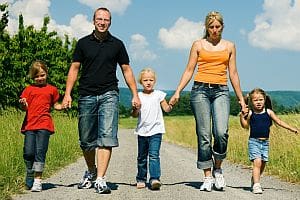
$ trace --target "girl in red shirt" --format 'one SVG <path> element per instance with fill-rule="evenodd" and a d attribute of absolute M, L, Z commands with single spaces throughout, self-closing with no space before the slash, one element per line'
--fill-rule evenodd
<path fill-rule="evenodd" d="M 57 110 L 63 110 L 62 105 L 58 103 L 59 97 L 58 89 L 54 86 L 47 84 L 47 80 L 48 70 L 45 62 L 39 61 L 34 61 L 30 69 L 29 76 L 34 80 L 34 84 L 27 86 L 23 91 L 20 97 L 19 101 L 26 113 L 22 126 L 21 131 L 25 136 L 24 141 L 23 156 L 26 167 L 26 174 L 25 185 L 27 189 L 31 189 L 31 191 L 38 192 L 42 191 L 42 185 L 41 180 L 46 158 L 46 153 L 47 153 L 50 135 L 54 133 L 54 125 L 50 113 L 52 105 Z"/>

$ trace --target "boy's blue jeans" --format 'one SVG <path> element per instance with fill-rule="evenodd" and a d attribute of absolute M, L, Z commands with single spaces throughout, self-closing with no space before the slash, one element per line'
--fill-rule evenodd
<path fill-rule="evenodd" d="M 155 179 L 160 180 L 161 173 L 160 162 L 160 150 L 162 138 L 162 134 L 160 133 L 161 134 L 156 134 L 148 137 L 140 136 L 138 136 L 138 151 L 137 164 L 138 172 L 136 177 L 136 181 L 139 182 L 146 182 L 147 180 L 147 173 L 148 155 L 149 157 L 149 171 L 150 177 L 149 182 L 150 182 Z"/>
<path fill-rule="evenodd" d="M 51 134 L 49 131 L 45 130 L 35 130 L 33 131 L 27 131 L 23 134 L 25 135 L 23 151 L 23 157 L 25 162 L 26 168 L 28 172 L 32 170 L 36 172 L 43 172 L 46 158 L 46 153 L 47 153 L 50 135 Z"/>
<path fill-rule="evenodd" d="M 208 87 L 201 85 L 194 84 L 192 88 L 190 101 L 192 110 L 195 118 L 196 126 L 196 130 L 198 142 L 198 154 L 197 167 L 200 169 L 206 169 L 210 168 L 214 166 L 214 160 L 222 160 L 226 157 L 228 138 L 228 126 L 230 107 L 229 95 L 229 91 L 228 86 L 224 85 L 215 87 Z"/>

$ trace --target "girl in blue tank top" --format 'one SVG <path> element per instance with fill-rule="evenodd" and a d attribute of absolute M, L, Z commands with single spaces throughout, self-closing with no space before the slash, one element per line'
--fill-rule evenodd
<path fill-rule="evenodd" d="M 248 112 L 240 114 L 240 122 L 242 127 L 246 129 L 250 129 L 250 136 L 248 142 L 248 152 L 249 158 L 253 165 L 252 175 L 251 182 L 252 192 L 256 194 L 262 194 L 262 188 L 260 184 L 260 178 L 268 161 L 269 147 L 269 139 L 270 127 L 273 121 L 278 125 L 291 131 L 298 134 L 298 130 L 284 122 L 272 111 L 272 106 L 270 97 L 266 95 L 265 91 L 259 88 L 256 88 L 249 93 L 246 98 L 246 103 L 250 102 L 249 103 Z"/>

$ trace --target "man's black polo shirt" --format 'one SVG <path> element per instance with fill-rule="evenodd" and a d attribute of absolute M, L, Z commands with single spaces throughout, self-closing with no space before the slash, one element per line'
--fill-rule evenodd
<path fill-rule="evenodd" d="M 82 38 L 77 42 L 75 50 L 73 56 L 73 62 L 81 62 L 81 73 L 79 81 L 79 94 L 84 96 L 89 95 L 99 95 L 104 93 L 108 91 L 114 90 L 118 91 L 118 80 L 116 76 L 117 64 L 121 65 L 124 64 L 129 64 L 129 58 L 125 47 L 122 41 L 108 33 L 108 37 L 102 42 L 96 39 L 93 34 L 93 33 Z"/>

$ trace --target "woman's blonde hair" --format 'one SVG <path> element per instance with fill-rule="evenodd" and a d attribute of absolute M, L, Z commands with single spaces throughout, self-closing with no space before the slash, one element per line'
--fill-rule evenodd
<path fill-rule="evenodd" d="M 37 60 L 33 62 L 29 71 L 29 77 L 32 79 L 34 79 L 36 76 L 41 70 L 41 69 L 45 71 L 47 75 L 48 73 L 48 69 L 46 64 L 44 64 L 46 63 L 40 60 Z"/>
<path fill-rule="evenodd" d="M 148 67 L 143 69 L 142 69 L 140 73 L 139 72 L 138 80 L 141 85 L 142 83 L 142 75 L 145 73 L 149 73 L 153 74 L 155 82 L 156 80 L 156 74 L 154 70 L 152 68 Z"/>
<path fill-rule="evenodd" d="M 215 11 L 212 11 L 208 13 L 205 19 L 205 25 L 204 34 L 203 38 L 205 39 L 209 37 L 208 28 L 211 23 L 215 20 L 219 21 L 222 26 L 222 31 L 224 27 L 223 17 L 219 12 Z"/>

